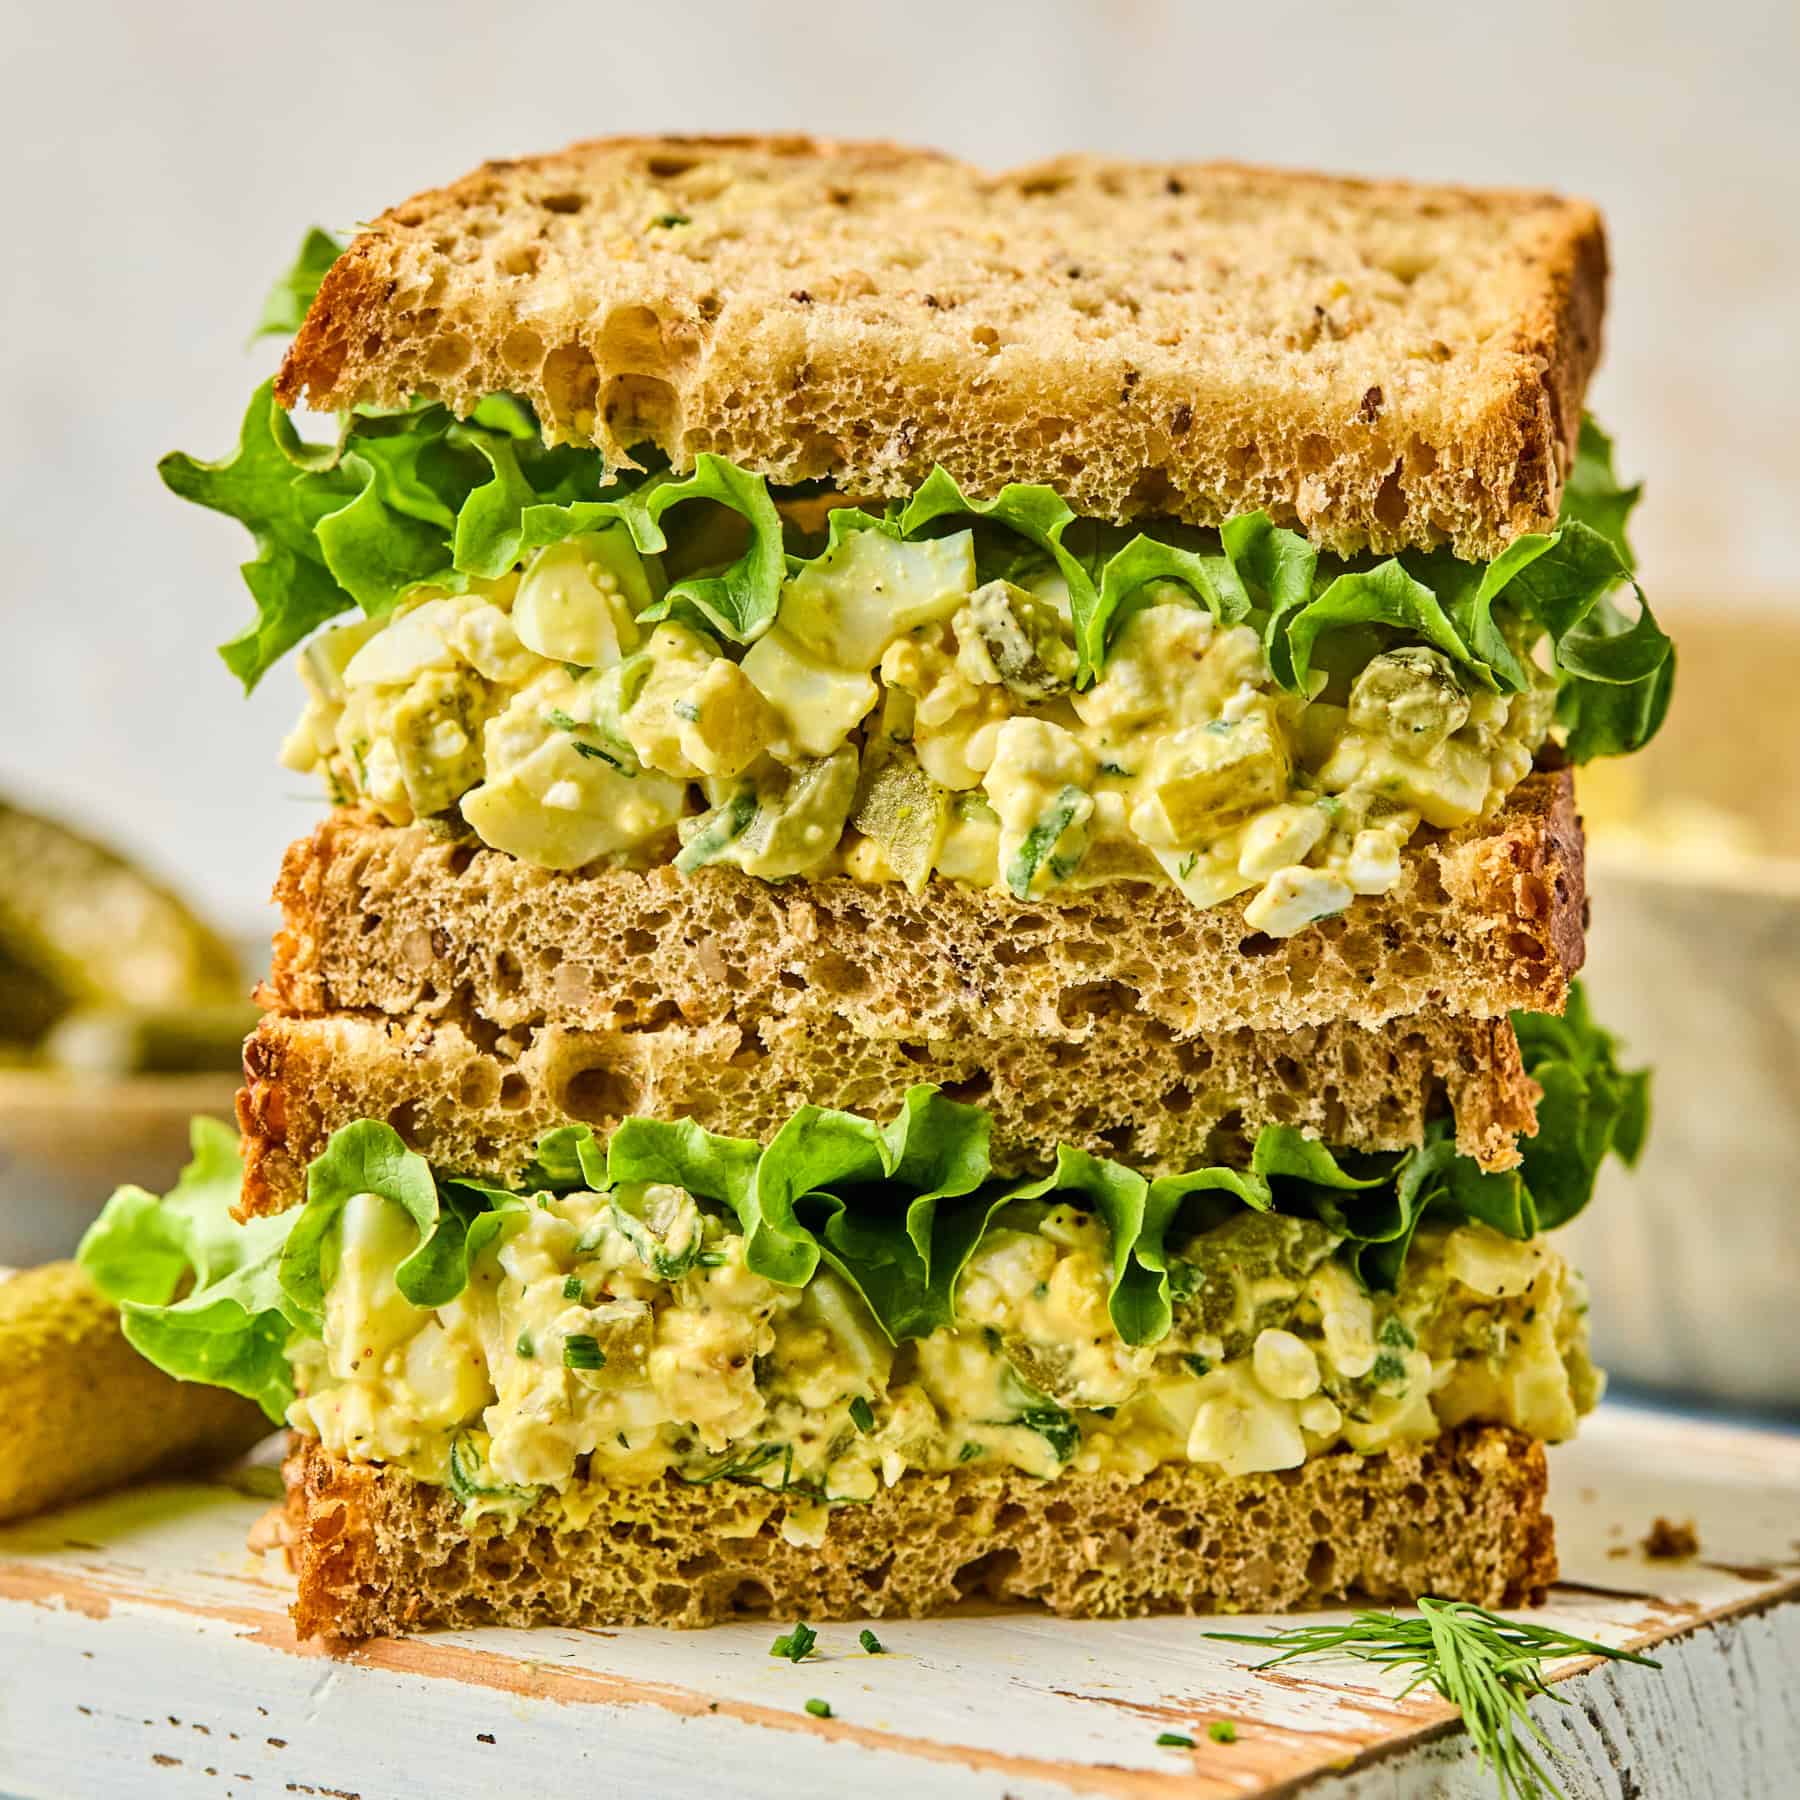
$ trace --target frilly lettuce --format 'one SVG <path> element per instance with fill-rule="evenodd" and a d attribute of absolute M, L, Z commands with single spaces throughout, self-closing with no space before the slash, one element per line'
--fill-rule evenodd
<path fill-rule="evenodd" d="M 684 477 L 665 470 L 612 480 L 598 450 L 544 445 L 530 409 L 506 395 L 490 396 L 464 421 L 436 404 L 341 414 L 334 443 L 304 443 L 266 384 L 253 395 L 233 454 L 210 464 L 174 452 L 158 468 L 173 492 L 238 519 L 252 531 L 258 554 L 242 568 L 258 617 L 220 652 L 247 688 L 317 627 L 352 607 L 379 618 L 410 592 L 500 576 L 539 548 L 580 532 L 624 526 L 659 589 L 644 618 L 671 617 L 747 645 L 774 621 L 785 576 L 799 565 L 766 482 L 718 456 L 703 453 Z M 1395 639 L 1433 644 L 1480 686 L 1515 693 L 1530 680 L 1518 641 L 1543 633 L 1559 685 L 1558 715 L 1574 760 L 1637 749 L 1661 726 L 1673 684 L 1674 654 L 1636 583 L 1623 529 L 1638 492 L 1615 481 L 1609 440 L 1586 422 L 1556 530 L 1520 537 L 1488 565 L 1461 562 L 1445 552 L 1334 559 L 1260 513 L 1235 517 L 1214 533 L 1161 522 L 1143 533 L 1079 518 L 1049 486 L 1010 484 L 989 501 L 967 497 L 942 468 L 878 516 L 847 506 L 830 513 L 828 548 L 850 531 L 874 529 L 902 539 L 974 526 L 983 578 L 1049 558 L 1067 583 L 1081 684 L 1096 677 L 1119 630 L 1156 584 L 1177 583 L 1223 623 L 1251 622 L 1262 632 L 1276 681 L 1295 692 L 1305 689 L 1324 638 L 1359 632 L 1365 652 Z M 316 231 L 264 306 L 263 330 L 296 326 L 338 248 Z M 686 574 L 665 584 L 658 559 L 671 550 L 667 515 L 693 500 L 710 504 L 683 519 Z M 724 557 L 706 530 L 720 507 L 737 518 L 738 555 Z M 1626 584 L 1637 595 L 1632 616 L 1613 597 Z"/>
<path fill-rule="evenodd" d="M 329 233 L 315 226 L 307 233 L 291 267 L 279 277 L 268 292 L 252 336 L 278 335 L 291 336 L 299 330 L 324 278 L 342 252 L 343 245 Z"/>
<path fill-rule="evenodd" d="M 317 1333 L 316 1318 L 284 1292 L 279 1279 L 280 1254 L 295 1220 L 289 1215 L 237 1225 L 230 1217 L 241 1179 L 236 1133 L 216 1121 L 196 1118 L 190 1130 L 193 1156 L 172 1192 L 160 1198 L 132 1185 L 119 1189 L 82 1239 L 77 1257 L 101 1292 L 120 1304 L 122 1334 L 146 1359 L 172 1375 L 230 1389 L 259 1403 L 272 1420 L 280 1421 L 293 1389 L 284 1350 L 295 1331 Z"/>
<path fill-rule="evenodd" d="M 1154 1344 L 1172 1325 L 1171 1248 L 1243 1207 L 1312 1216 L 1341 1238 L 1338 1253 L 1370 1288 L 1393 1289 L 1421 1219 L 1478 1220 L 1517 1240 L 1565 1223 L 1585 1206 L 1607 1153 L 1635 1163 L 1648 1127 L 1648 1075 L 1619 1068 L 1614 1039 L 1594 1024 L 1578 985 L 1563 1016 L 1515 1015 L 1525 1065 L 1544 1090 L 1537 1135 L 1523 1142 L 1520 1168 L 1488 1174 L 1456 1152 L 1447 1122 L 1433 1125 L 1420 1149 L 1386 1157 L 1336 1152 L 1286 1126 L 1262 1130 L 1247 1168 L 1209 1167 L 1153 1181 L 1113 1160 L 1062 1147 L 1050 1173 L 1022 1180 L 996 1178 L 989 1163 L 989 1115 L 921 1084 L 885 1126 L 850 1113 L 804 1107 L 762 1148 L 682 1121 L 626 1120 L 603 1147 L 586 1126 L 561 1127 L 542 1140 L 529 1179 L 539 1192 L 612 1191 L 628 1183 L 672 1182 L 739 1224 L 749 1267 L 780 1285 L 803 1285 L 823 1262 L 855 1286 L 894 1342 L 955 1324 L 957 1281 L 994 1214 L 1014 1202 L 1067 1203 L 1099 1214 L 1112 1240 L 1111 1319 L 1127 1343 Z M 337 1131 L 309 1170 L 306 1202 L 285 1214 L 237 1225 L 229 1217 L 240 1177 L 234 1136 L 222 1124 L 195 1121 L 193 1161 L 166 1198 L 122 1187 L 84 1238 L 77 1255 L 101 1290 L 120 1303 L 126 1338 L 161 1369 L 251 1396 L 278 1420 L 293 1393 L 284 1350 L 294 1335 L 318 1337 L 335 1248 L 332 1227 L 351 1196 L 370 1191 L 397 1203 L 415 1223 L 420 1242 L 395 1275 L 401 1294 L 420 1307 L 442 1306 L 465 1289 L 472 1260 L 527 1215 L 529 1196 L 434 1172 L 387 1124 L 364 1120 Z"/>

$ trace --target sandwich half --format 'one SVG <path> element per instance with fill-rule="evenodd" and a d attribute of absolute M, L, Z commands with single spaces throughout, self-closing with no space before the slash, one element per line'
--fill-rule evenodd
<path fill-rule="evenodd" d="M 817 1618 L 928 1612 L 975 1593 L 1086 1615 L 1301 1607 L 1344 1595 L 1521 1600 L 1555 1575 L 1543 1452 L 1596 1401 L 1581 1281 L 1547 1235 L 1587 1203 L 1602 1159 L 1639 1154 L 1648 1093 L 1580 997 L 1586 909 L 1573 766 L 1645 743 L 1667 710 L 1674 656 L 1635 582 L 1608 441 L 1581 413 L 1604 305 L 1605 242 L 1592 209 L 1553 197 L 1072 158 L 997 177 L 924 152 L 800 139 L 621 139 L 484 169 L 383 215 L 344 251 L 316 233 L 268 310 L 294 341 L 223 461 L 164 460 L 171 488 L 250 527 L 256 621 L 222 653 L 246 685 L 296 649 L 308 697 L 283 759 L 321 777 L 331 814 L 289 851 L 234 1141 L 213 1129 L 173 1195 L 119 1194 L 86 1243 L 137 1347 L 165 1369 L 251 1394 L 290 1431 L 288 1526 L 302 1632 L 347 1637 L 447 1622 L 705 1623 L 754 1610 Z M 289 407 L 335 412 L 332 438 L 303 438 Z"/>

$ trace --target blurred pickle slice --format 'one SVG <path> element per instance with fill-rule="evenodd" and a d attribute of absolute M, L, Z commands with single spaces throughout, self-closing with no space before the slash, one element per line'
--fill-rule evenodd
<path fill-rule="evenodd" d="M 0 1522 L 128 1482 L 147 1472 L 230 1460 L 267 1435 L 271 1425 L 255 1404 L 225 1390 L 174 1380 L 143 1360 L 121 1335 L 118 1306 L 102 1297 L 75 1262 L 60 1262 L 12 1274 L 0 1269 L 0 1420 Z"/>
<path fill-rule="evenodd" d="M 243 1000 L 245 982 L 235 954 L 176 895 L 118 854 L 51 820 L 0 800 L 0 1040 L 35 1042 L 63 1015 L 83 1007 L 167 1010 L 229 1005 Z"/>

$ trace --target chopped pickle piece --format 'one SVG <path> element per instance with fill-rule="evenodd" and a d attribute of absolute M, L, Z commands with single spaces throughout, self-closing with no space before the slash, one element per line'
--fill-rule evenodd
<path fill-rule="evenodd" d="M 630 1244 L 640 1263 L 664 1281 L 677 1279 L 693 1267 L 703 1244 L 703 1223 L 696 1203 L 681 1189 L 670 1184 L 631 1184 L 614 1189 L 610 1211 L 577 1242 L 578 1253 L 601 1248 L 606 1230 L 616 1230 Z"/>
<path fill-rule="evenodd" d="M 949 824 L 949 793 L 923 773 L 915 757 L 903 747 L 892 747 L 880 761 L 866 770 L 850 823 L 879 845 L 890 869 L 914 893 L 922 891 L 935 865 Z"/>
<path fill-rule="evenodd" d="M 1281 802 L 1287 794 L 1290 776 L 1288 749 L 1268 701 L 1253 700 L 1236 720 L 1221 718 L 1183 729 L 1157 745 L 1140 799 L 1131 816 L 1132 829 L 1151 847 L 1175 848 L 1196 845 L 1260 808 Z"/>
<path fill-rule="evenodd" d="M 758 806 L 754 785 L 746 784 L 684 830 L 684 845 L 675 860 L 676 869 L 683 874 L 721 859 L 728 848 L 747 828 L 756 815 Z"/>
<path fill-rule="evenodd" d="M 636 1299 L 603 1299 L 590 1306 L 570 1305 L 555 1319 L 556 1329 L 564 1344 L 576 1343 L 572 1356 L 567 1350 L 561 1359 L 575 1381 L 591 1389 L 641 1380 L 654 1338 L 654 1315 L 648 1302 Z M 592 1351 L 583 1340 L 592 1340 Z"/>
<path fill-rule="evenodd" d="M 1069 690 L 1079 663 L 1073 645 L 1064 638 L 1062 619 L 1053 606 L 1008 581 L 996 580 L 979 587 L 953 622 L 959 642 L 958 666 L 975 681 L 1003 685 L 1026 701 L 1042 701 Z"/>
<path fill-rule="evenodd" d="M 1350 689 L 1349 720 L 1357 728 L 1386 738 L 1410 754 L 1428 753 L 1469 722 L 1470 702 L 1449 660 L 1442 653 L 1426 647 L 1406 647 L 1376 655 L 1356 677 Z"/>
<path fill-rule="evenodd" d="M 741 789 L 706 818 L 684 847 L 676 865 L 685 871 L 706 862 L 727 862 L 766 879 L 783 879 L 812 869 L 835 852 L 857 791 L 858 763 L 854 752 L 846 748 L 754 788 Z"/>

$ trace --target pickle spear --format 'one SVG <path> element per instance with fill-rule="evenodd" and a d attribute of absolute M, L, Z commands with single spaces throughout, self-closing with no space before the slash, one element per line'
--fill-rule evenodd
<path fill-rule="evenodd" d="M 256 1404 L 220 1389 L 175 1380 L 156 1369 L 127 1344 L 120 1331 L 118 1307 L 103 1297 L 75 1262 L 58 1262 L 8 1275 L 0 1270 L 0 1522 L 102 1491 L 151 1472 L 228 1460 L 260 1440 L 271 1428 Z"/>
<path fill-rule="evenodd" d="M 82 1006 L 180 1007 L 242 1000 L 244 983 L 237 959 L 226 942 L 198 919 L 178 897 L 120 856 L 59 824 L 0 800 L 0 959 L 31 974 L 30 982 L 0 982 L 0 1039 L 36 1039 L 55 1015 Z"/>

